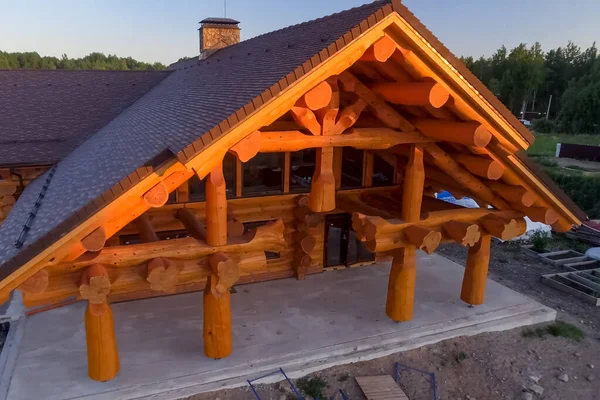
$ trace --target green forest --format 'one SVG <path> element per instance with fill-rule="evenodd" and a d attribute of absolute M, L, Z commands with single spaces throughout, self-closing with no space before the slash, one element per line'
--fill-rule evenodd
<path fill-rule="evenodd" d="M 0 69 L 83 69 L 106 70 L 162 70 L 167 67 L 160 63 L 147 63 L 138 61 L 130 57 L 119 57 L 115 55 L 107 55 L 95 52 L 80 58 L 70 58 L 64 53 L 60 58 L 49 56 L 41 56 L 36 52 L 17 52 L 11 53 L 0 51 Z"/>
<path fill-rule="evenodd" d="M 566 46 L 544 52 L 540 44 L 536 43 L 529 47 L 523 43 L 510 50 L 503 46 L 490 57 L 481 57 L 477 59 L 470 57 L 460 58 L 465 64 L 513 113 L 521 118 L 534 121 L 533 128 L 535 132 L 561 132 L 575 134 L 600 134 L 600 59 L 595 43 L 585 50 L 570 41 Z M 549 109 L 547 122 L 546 113 Z"/>

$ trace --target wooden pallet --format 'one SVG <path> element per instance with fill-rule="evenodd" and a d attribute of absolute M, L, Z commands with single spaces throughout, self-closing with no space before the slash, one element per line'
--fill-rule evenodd
<path fill-rule="evenodd" d="M 381 375 L 379 376 L 372 376 L 356 377 L 356 381 L 361 388 L 367 400 L 410 400 L 390 375 Z"/>

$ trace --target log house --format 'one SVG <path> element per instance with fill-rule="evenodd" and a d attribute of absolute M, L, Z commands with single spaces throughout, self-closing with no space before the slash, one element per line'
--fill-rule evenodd
<path fill-rule="evenodd" d="M 143 80 L 145 89 L 132 94 L 117 115 L 105 115 L 98 128 L 60 139 L 69 145 L 40 161 L 0 159 L 0 255 L 0 296 L 5 302 L 15 288 L 22 292 L 25 305 L 32 311 L 60 306 L 71 300 L 89 302 L 85 315 L 90 379 L 101 381 L 112 379 L 119 372 L 119 355 L 110 303 L 204 290 L 204 354 L 218 360 L 232 353 L 230 291 L 233 285 L 289 277 L 301 279 L 324 270 L 384 260 L 392 261 L 385 313 L 396 323 L 413 318 L 417 249 L 431 254 L 441 242 L 455 242 L 469 248 L 462 291 L 456 295 L 469 305 L 483 304 L 492 237 L 508 240 L 525 232 L 525 217 L 552 225 L 559 232 L 581 223 L 587 217 L 523 155 L 535 137 L 398 1 L 379 1 L 223 48 L 206 50 L 200 58 L 177 63 L 164 73 L 119 78 Z M 444 190 L 475 199 L 481 208 L 467 209 L 435 199 L 435 193 Z M 264 65 L 280 68 L 273 76 Z"/>

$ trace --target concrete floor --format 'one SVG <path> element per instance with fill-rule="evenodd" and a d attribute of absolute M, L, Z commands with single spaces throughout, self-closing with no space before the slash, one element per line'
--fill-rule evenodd
<path fill-rule="evenodd" d="M 289 279 L 237 286 L 237 293 L 232 295 L 233 331 L 233 354 L 226 359 L 214 360 L 203 356 L 202 329 L 202 292 L 117 304 L 113 305 L 122 369 L 116 379 L 103 383 L 91 381 L 87 376 L 84 318 L 85 303 L 80 303 L 32 316 L 22 325 L 24 333 L 8 390 L 8 399 L 127 399 L 136 398 L 171 399 L 220 388 L 244 385 L 246 381 L 281 367 L 293 377 L 339 364 L 375 358 L 453 337 L 506 329 L 555 319 L 556 312 L 494 282 L 488 282 L 485 306 L 469 308 L 459 300 L 463 268 L 440 256 L 420 253 L 418 261 L 417 285 L 414 320 L 396 325 L 385 316 L 385 303 L 389 265 L 379 265 L 325 273 L 308 277 L 303 282 Z"/>

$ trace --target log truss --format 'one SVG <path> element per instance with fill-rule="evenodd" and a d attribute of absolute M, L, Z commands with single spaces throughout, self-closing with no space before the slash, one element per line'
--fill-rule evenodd
<path fill-rule="evenodd" d="M 495 125 L 480 117 L 476 109 L 442 76 L 411 51 L 406 39 L 380 27 L 358 40 L 362 47 L 350 47 L 333 61 L 274 99 L 262 111 L 242 122 L 198 156 L 186 162 L 169 160 L 107 206 L 36 258 L 12 279 L 0 283 L 4 295 L 18 287 L 32 305 L 45 305 L 53 292 L 52 300 L 73 297 L 89 302 L 85 317 L 88 346 L 89 376 L 96 380 L 112 379 L 120 368 L 109 301 L 175 293 L 183 288 L 204 289 L 204 332 L 205 354 L 216 359 L 231 354 L 230 288 L 266 265 L 265 251 L 282 252 L 290 241 L 293 246 L 293 272 L 301 280 L 316 261 L 313 256 L 318 243 L 313 232 L 320 226 L 325 212 L 352 212 L 354 229 L 369 251 L 393 256 L 386 311 L 395 322 L 411 320 L 413 312 L 417 249 L 432 253 L 442 241 L 454 241 L 470 249 L 460 298 L 470 304 L 482 304 L 492 235 L 505 240 L 519 235 L 525 230 L 524 216 L 550 224 L 561 231 L 570 228 L 570 219 L 555 210 L 549 194 L 538 189 L 533 179 L 506 166 L 514 166 L 515 142 L 502 137 Z M 259 153 L 292 152 L 309 148 L 316 149 L 316 164 L 309 195 L 297 197 L 292 205 L 293 221 L 277 220 L 243 235 L 243 227 L 231 211 L 227 200 L 222 161 L 228 151 L 237 157 L 239 168 Z M 342 146 L 376 152 L 395 169 L 399 186 L 384 192 L 347 195 L 340 191 Z M 185 238 L 160 241 L 147 211 L 165 207 L 170 193 L 185 185 L 193 175 L 204 181 L 206 190 L 205 218 L 200 218 L 193 207 L 181 207 L 172 215 L 191 235 Z M 427 194 L 444 189 L 461 198 L 464 194 L 476 199 L 482 208 L 464 209 L 434 200 Z M 140 244 L 107 246 L 109 240 L 134 221 L 141 238 Z M 3 210 L 10 206 L 12 193 L 2 193 Z M 182 189 L 180 199 L 187 202 L 189 191 Z"/>

